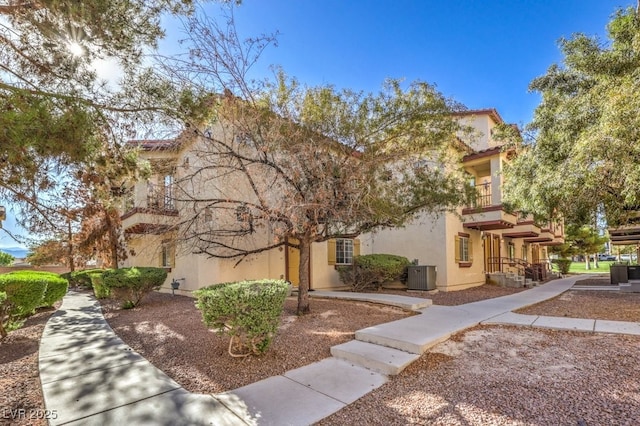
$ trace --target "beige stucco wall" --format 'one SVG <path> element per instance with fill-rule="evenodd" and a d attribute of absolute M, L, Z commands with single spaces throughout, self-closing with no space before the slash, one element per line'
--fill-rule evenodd
<path fill-rule="evenodd" d="M 493 147 L 499 144 L 491 138 L 492 133 L 492 129 L 497 125 L 488 114 L 477 114 L 461 116 L 460 123 L 465 126 L 471 126 L 475 130 L 471 141 L 463 134 L 460 135 L 461 139 L 470 145 L 473 149 L 478 151 Z"/>
<path fill-rule="evenodd" d="M 446 269 L 446 284 L 439 289 L 443 291 L 450 291 L 461 290 L 472 287 L 481 285 L 485 283 L 484 261 L 483 254 L 483 245 L 480 231 L 465 228 L 457 215 L 449 212 L 446 217 L 446 254 L 447 258 Z M 472 243 L 473 255 L 473 260 L 470 266 L 461 267 L 455 260 L 455 236 L 459 233 L 468 234 Z"/>
<path fill-rule="evenodd" d="M 406 257 L 411 261 L 417 259 L 419 265 L 433 265 L 437 266 L 436 282 L 439 287 L 446 284 L 446 243 L 444 229 L 446 221 L 444 215 L 437 217 L 431 215 L 423 214 L 402 228 L 392 229 L 383 229 L 371 234 L 371 249 L 373 253 L 393 254 Z"/>
<path fill-rule="evenodd" d="M 174 266 L 168 273 L 167 279 L 163 286 L 162 291 L 171 292 L 170 282 L 174 279 L 180 279 L 180 287 L 176 294 L 190 295 L 192 291 L 210 285 L 224 282 L 267 278 L 280 279 L 286 276 L 285 248 L 278 248 L 246 258 L 236 265 L 238 259 L 219 259 L 200 254 L 189 254 L 182 251 L 178 246 Z M 313 244 L 312 248 L 311 271 L 311 288 L 316 289 L 337 289 L 343 287 L 335 267 L 328 264 L 327 242 Z M 130 256 L 122 266 L 160 266 L 161 241 L 163 237 L 148 235 L 142 237 L 132 238 L 127 246 L 135 251 L 135 256 Z M 360 254 L 368 254 L 372 253 L 372 241 L 371 236 L 361 236 L 360 241 Z"/>
<path fill-rule="evenodd" d="M 479 231 L 465 229 L 457 216 L 451 212 L 437 216 L 424 214 L 412 221 L 403 228 L 382 230 L 372 234 L 372 253 L 386 253 L 404 256 L 411 260 L 417 259 L 419 265 L 435 265 L 437 269 L 436 276 L 436 283 L 439 290 L 445 291 L 458 290 L 484 284 L 483 257 L 482 244 Z M 473 242 L 473 261 L 471 267 L 460 267 L 455 261 L 455 237 L 460 232 L 469 234 Z"/>

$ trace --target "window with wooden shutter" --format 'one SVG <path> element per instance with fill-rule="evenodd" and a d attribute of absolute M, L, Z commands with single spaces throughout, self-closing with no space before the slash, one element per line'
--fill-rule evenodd
<path fill-rule="evenodd" d="M 335 239 L 331 239 L 327 241 L 328 260 L 328 264 L 331 265 L 335 265 L 336 263 L 336 241 Z"/>
<path fill-rule="evenodd" d="M 455 235 L 455 262 L 462 266 L 469 267 L 473 259 L 473 247 L 471 239 L 468 235 Z"/>
<path fill-rule="evenodd" d="M 328 260 L 328 265 L 349 265 L 353 263 L 353 257 L 360 255 L 360 240 L 354 239 L 349 239 L 340 238 L 336 239 L 327 240 Z"/>

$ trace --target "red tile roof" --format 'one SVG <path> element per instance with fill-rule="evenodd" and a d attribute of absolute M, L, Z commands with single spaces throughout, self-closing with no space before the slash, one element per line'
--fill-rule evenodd
<path fill-rule="evenodd" d="M 477 115 L 488 115 L 497 123 L 504 123 L 504 121 L 495 108 L 489 108 L 485 109 L 481 109 L 461 111 L 455 112 L 454 115 L 464 116 Z"/>

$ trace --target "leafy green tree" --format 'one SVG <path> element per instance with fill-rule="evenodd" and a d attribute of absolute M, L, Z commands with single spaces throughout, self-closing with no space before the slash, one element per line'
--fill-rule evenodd
<path fill-rule="evenodd" d="M 255 86 L 246 73 L 254 60 L 251 48 L 261 50 L 270 39 L 241 41 L 233 26 L 221 28 L 210 22 L 193 19 L 189 25 L 192 47 L 190 60 L 174 64 L 168 61 L 165 71 L 177 81 L 193 89 L 195 95 L 189 99 L 206 99 L 205 104 L 193 102 L 192 115 L 184 118 L 193 138 L 190 148 L 196 155 L 198 166 L 189 168 L 176 182 L 176 199 L 180 209 L 179 237 L 188 251 L 214 257 L 243 259 L 255 254 L 290 244 L 300 250 L 298 313 L 303 314 L 310 310 L 308 293 L 311 245 L 339 237 L 347 238 L 385 227 L 399 226 L 423 212 L 440 213 L 467 202 L 467 179 L 459 168 L 460 153 L 456 132 L 461 130 L 452 113 L 458 106 L 427 83 L 417 82 L 404 86 L 396 80 L 387 81 L 380 93 L 370 94 L 337 89 L 331 86 L 306 87 L 280 72 L 274 81 Z M 234 182 L 224 186 L 215 182 Z M 225 96 L 210 96 L 223 91 Z"/>
<path fill-rule="evenodd" d="M 580 34 L 558 41 L 564 57 L 563 63 L 551 65 L 544 76 L 535 79 L 529 87 L 543 96 L 528 130 L 533 139 L 519 146 L 518 156 L 505 170 L 505 189 L 507 201 L 524 210 L 547 215 L 562 213 L 570 222 L 588 224 L 599 207 L 603 206 L 609 224 L 625 223 L 631 209 L 640 205 L 640 99 L 637 95 L 640 91 L 640 20 L 636 9 L 617 10 L 608 26 L 608 42 Z"/>
<path fill-rule="evenodd" d="M 11 255 L 9 254 L 4 252 L 0 252 L 0 265 L 5 266 L 13 264 L 11 263 L 16 259 Z"/>
<path fill-rule="evenodd" d="M 601 235 L 595 228 L 588 226 L 583 226 L 572 224 L 568 224 L 565 229 L 565 242 L 562 246 L 554 247 L 552 250 L 557 253 L 563 258 L 570 257 L 576 255 L 582 255 L 585 259 L 585 266 L 587 270 L 591 269 L 590 262 L 590 256 L 593 256 L 597 266 L 597 253 L 603 252 L 604 244 L 608 241 L 608 237 Z"/>
<path fill-rule="evenodd" d="M 114 195 L 103 188 L 117 188 L 115 172 L 121 171 L 124 141 L 151 126 L 161 123 L 164 117 L 157 97 L 163 89 L 143 65 L 144 56 L 154 49 L 164 32 L 161 26 L 161 17 L 168 14 L 189 15 L 194 11 L 193 0 L 95 0 L 87 1 L 53 0 L 31 1 L 18 0 L 0 3 L 0 129 L 0 197 L 17 206 L 18 218 L 31 233 L 42 234 L 45 238 L 58 237 L 61 233 L 57 227 L 67 227 L 62 233 L 69 235 L 68 224 L 90 220 L 89 213 L 96 212 L 96 220 L 85 229 L 88 240 L 101 241 L 108 235 L 112 264 L 118 259 L 115 241 L 121 238 L 116 217 Z M 62 188 L 69 180 L 83 183 L 86 208 L 63 208 L 55 202 Z M 121 73 L 120 84 L 104 81 L 97 70 L 107 62 L 114 63 Z M 69 259 L 73 259 L 71 239 L 67 237 L 70 252 Z M 64 219 L 55 223 L 50 219 L 55 215 Z M 108 170 L 108 174 L 95 173 L 97 169 Z"/>

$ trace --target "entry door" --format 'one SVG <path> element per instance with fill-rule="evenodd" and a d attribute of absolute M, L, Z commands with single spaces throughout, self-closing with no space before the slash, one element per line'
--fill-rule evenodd
<path fill-rule="evenodd" d="M 290 244 L 297 244 L 299 240 L 293 239 L 287 239 L 287 253 L 285 258 L 286 264 L 286 272 L 287 270 L 286 279 L 293 284 L 296 288 L 299 284 L 299 267 L 300 253 L 298 249 L 289 245 Z"/>
<path fill-rule="evenodd" d="M 493 272 L 497 272 L 502 270 L 501 255 L 501 242 L 500 235 L 493 235 L 492 253 L 492 257 L 496 260 L 495 269 L 497 269 Z"/>
<path fill-rule="evenodd" d="M 486 234 L 483 242 L 484 248 L 484 255 L 485 271 L 488 273 L 498 272 L 501 270 L 500 253 L 500 236 L 492 234 Z"/>
<path fill-rule="evenodd" d="M 536 264 L 540 262 L 540 246 L 537 244 L 533 244 L 532 246 L 532 250 L 531 263 Z"/>

